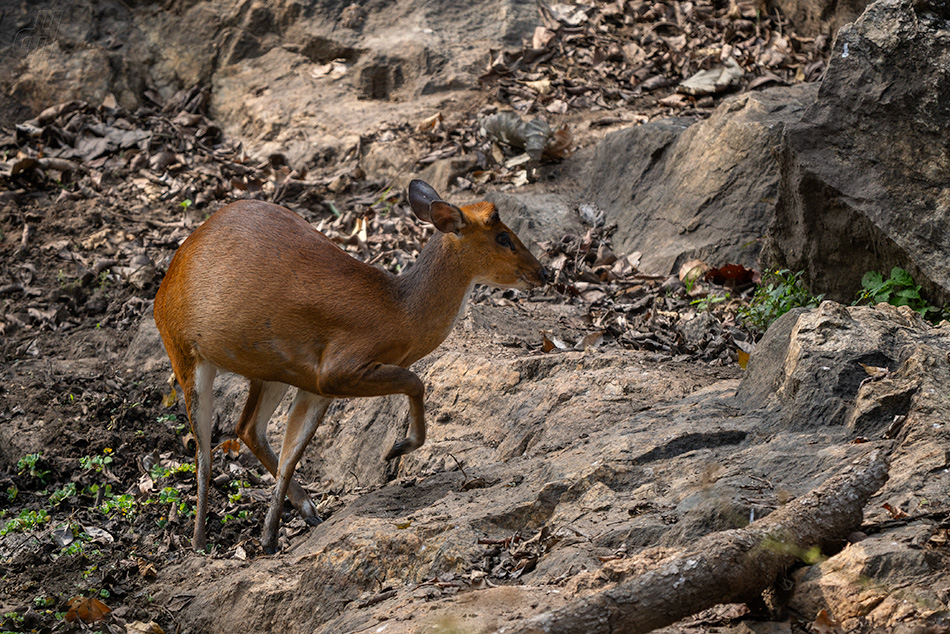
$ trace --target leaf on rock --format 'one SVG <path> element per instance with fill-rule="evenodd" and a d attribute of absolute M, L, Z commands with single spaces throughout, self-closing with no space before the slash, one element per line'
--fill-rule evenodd
<path fill-rule="evenodd" d="M 571 347 L 562 340 L 555 336 L 549 331 L 541 331 L 542 337 L 542 352 L 549 352 L 556 349 L 561 350 L 567 350 Z"/>
<path fill-rule="evenodd" d="M 590 348 L 595 349 L 599 347 L 604 342 L 604 331 L 596 331 L 588 334 L 579 339 L 577 343 L 575 344 L 574 349 L 579 350 L 586 350 Z"/>
<path fill-rule="evenodd" d="M 908 517 L 907 513 L 900 509 L 895 507 L 888 503 L 885 503 L 881 506 L 891 515 L 892 519 L 902 519 Z"/>
<path fill-rule="evenodd" d="M 826 609 L 821 609 L 818 613 L 815 620 L 812 624 L 812 629 L 819 634 L 838 634 L 843 631 L 839 623 L 836 622 L 828 613 Z"/>
<path fill-rule="evenodd" d="M 749 353 L 741 349 L 737 350 L 738 361 L 738 365 L 743 369 L 747 369 L 748 363 L 750 357 Z"/>

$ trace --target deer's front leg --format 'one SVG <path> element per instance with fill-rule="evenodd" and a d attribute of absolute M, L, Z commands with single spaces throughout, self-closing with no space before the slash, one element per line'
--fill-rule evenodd
<path fill-rule="evenodd" d="M 408 397 L 410 406 L 410 424 L 406 438 L 395 443 L 384 459 L 389 460 L 408 453 L 423 446 L 426 435 L 424 413 L 424 385 L 417 375 L 407 369 L 394 365 L 376 363 L 354 372 L 327 373 L 321 383 L 321 392 L 336 397 L 359 397 L 404 394 Z"/>

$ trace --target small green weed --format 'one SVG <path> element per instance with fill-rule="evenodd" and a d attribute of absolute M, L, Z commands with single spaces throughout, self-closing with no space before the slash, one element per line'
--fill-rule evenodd
<path fill-rule="evenodd" d="M 10 611 L 12 612 L 7 612 L 2 615 L 4 619 L 4 626 L 11 625 L 18 628 L 22 626 L 24 619 L 23 615 L 21 615 L 16 612 Z M 15 630 L 8 630 L 4 629 L 2 634 L 7 634 L 8 631 L 12 632 Z"/>
<path fill-rule="evenodd" d="M 371 206 L 374 209 L 378 209 L 383 217 L 387 217 L 390 215 L 395 197 L 392 195 L 393 187 L 387 187 Z"/>
<path fill-rule="evenodd" d="M 18 462 L 17 465 L 20 474 L 28 473 L 33 478 L 45 482 L 46 478 L 50 472 L 39 468 L 42 457 L 42 453 L 36 453 L 23 456 Z"/>
<path fill-rule="evenodd" d="M 885 279 L 882 274 L 876 271 L 868 271 L 862 278 L 862 288 L 858 293 L 858 298 L 853 304 L 867 304 L 888 303 L 895 306 L 908 306 L 926 319 L 931 312 L 935 316 L 941 312 L 939 308 L 930 304 L 920 295 L 921 286 L 915 284 L 912 276 L 903 269 L 895 266 L 891 271 L 890 277 Z"/>
<path fill-rule="evenodd" d="M 83 469 L 97 472 L 101 472 L 114 461 L 112 457 L 111 458 L 112 448 L 104 448 L 102 456 L 85 456 L 80 459 L 80 464 Z"/>
<path fill-rule="evenodd" d="M 54 597 L 49 596 L 45 595 L 36 595 L 33 600 L 36 607 L 42 609 L 54 605 L 56 601 Z"/>
<path fill-rule="evenodd" d="M 42 524 L 51 520 L 48 512 L 43 509 L 35 511 L 31 511 L 24 509 L 18 516 L 6 522 L 0 530 L 0 535 L 5 535 L 11 532 L 22 532 L 37 528 Z"/>
<path fill-rule="evenodd" d="M 137 503 L 134 497 L 129 494 L 120 494 L 104 500 L 98 508 L 101 512 L 107 515 L 116 512 L 124 516 L 133 516 L 137 511 Z"/>
<path fill-rule="evenodd" d="M 87 557 L 92 557 L 101 554 L 101 551 L 93 544 L 89 541 L 85 541 L 78 538 L 61 551 L 61 555 L 70 556 L 76 556 L 81 555 Z"/>
<path fill-rule="evenodd" d="M 69 527 L 75 539 L 60 551 L 60 556 L 64 555 L 69 556 L 84 555 L 82 556 L 91 557 L 102 553 L 97 547 L 89 534 L 83 531 L 81 525 L 77 523 L 69 523 Z"/>
<path fill-rule="evenodd" d="M 180 501 L 180 494 L 179 490 L 173 487 L 164 487 L 159 493 L 158 502 L 164 504 L 176 503 Z"/>
<path fill-rule="evenodd" d="M 767 273 L 748 306 L 739 308 L 738 313 L 746 324 L 760 331 L 765 331 L 771 323 L 790 310 L 799 307 L 817 307 L 825 295 L 811 295 L 801 282 L 802 271 L 792 273 L 786 269 Z"/>
<path fill-rule="evenodd" d="M 49 501 L 52 506 L 59 506 L 64 501 L 69 498 L 77 496 L 77 488 L 75 482 L 70 482 L 65 486 L 55 491 L 49 496 Z"/>
<path fill-rule="evenodd" d="M 712 310 L 714 306 L 722 302 L 726 301 L 730 298 L 730 294 L 726 293 L 724 296 L 716 295 L 708 295 L 704 297 L 696 299 L 690 302 L 691 305 L 696 306 L 697 310 L 701 312 L 707 312 Z"/>
<path fill-rule="evenodd" d="M 152 479 L 155 480 L 166 478 L 180 474 L 195 474 L 195 467 L 194 463 L 181 463 L 172 467 L 166 467 L 159 463 L 156 463 L 151 469 L 149 474 Z"/>

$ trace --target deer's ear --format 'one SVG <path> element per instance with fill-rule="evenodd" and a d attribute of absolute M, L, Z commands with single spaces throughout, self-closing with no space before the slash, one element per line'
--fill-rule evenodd
<path fill-rule="evenodd" d="M 438 193 L 428 184 L 420 180 L 412 180 L 409 186 L 409 201 L 414 214 L 421 220 L 433 223 L 440 232 L 458 234 L 465 225 L 464 217 L 460 209 L 442 200 Z"/>
<path fill-rule="evenodd" d="M 432 222 L 430 208 L 432 202 L 441 200 L 441 198 L 434 188 L 424 181 L 418 180 L 414 180 L 410 182 L 408 190 L 410 206 L 416 216 L 421 220 L 428 222 Z"/>
<path fill-rule="evenodd" d="M 450 233 L 458 235 L 460 231 L 465 225 L 464 217 L 460 209 L 450 204 L 440 200 L 436 200 L 430 206 L 431 222 L 435 225 L 438 230 L 444 233 Z"/>

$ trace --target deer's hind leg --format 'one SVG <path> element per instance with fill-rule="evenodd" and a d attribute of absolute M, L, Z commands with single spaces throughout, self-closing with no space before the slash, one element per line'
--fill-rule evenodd
<path fill-rule="evenodd" d="M 267 424 L 286 392 L 289 386 L 283 383 L 262 381 L 258 379 L 251 379 L 248 397 L 236 428 L 236 433 L 269 472 L 276 478 L 278 474 L 279 459 L 267 439 Z M 286 495 L 305 521 L 311 525 L 318 525 L 321 521 L 314 504 L 307 493 L 295 479 L 291 477 Z"/>

